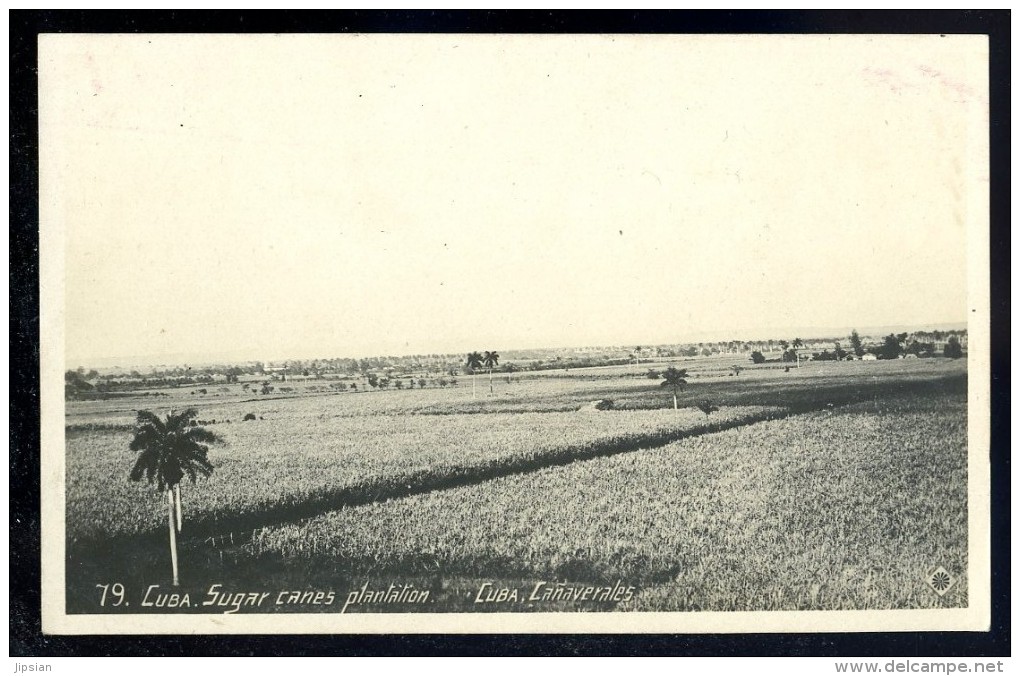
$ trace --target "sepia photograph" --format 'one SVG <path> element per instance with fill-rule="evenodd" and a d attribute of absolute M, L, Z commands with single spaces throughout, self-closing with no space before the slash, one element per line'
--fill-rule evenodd
<path fill-rule="evenodd" d="M 646 633 L 986 631 L 990 621 L 988 39 L 981 35 L 83 34 L 38 36 L 43 632 L 55 634 L 270 633 Z"/>

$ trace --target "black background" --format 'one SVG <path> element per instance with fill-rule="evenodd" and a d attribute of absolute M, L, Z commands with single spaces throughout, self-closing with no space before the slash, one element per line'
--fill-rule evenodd
<path fill-rule="evenodd" d="M 1010 14 L 1008 10 L 982 11 L 427 11 L 9 11 L 10 24 L 10 544 L 10 656 L 199 655 L 643 655 L 684 656 L 1008 656 L 1010 652 L 1010 560 L 1009 355 Z M 507 635 L 193 636 L 44 636 L 40 626 L 38 175 L 36 35 L 50 32 L 161 33 L 443 32 L 466 33 L 882 33 L 987 34 L 990 49 L 991 279 L 992 629 L 986 633 L 950 632 L 700 635 Z"/>

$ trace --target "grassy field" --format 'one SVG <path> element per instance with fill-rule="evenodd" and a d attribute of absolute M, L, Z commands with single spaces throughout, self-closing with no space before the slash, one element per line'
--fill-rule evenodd
<path fill-rule="evenodd" d="M 190 531 L 202 536 L 235 530 L 246 530 L 312 516 L 325 510 L 439 489 L 521 471 L 663 443 L 687 434 L 742 424 L 782 413 L 779 408 L 737 407 L 721 409 L 709 417 L 696 409 L 614 412 L 611 416 L 593 412 L 494 414 L 484 416 L 396 417 L 377 415 L 350 417 L 301 416 L 213 426 L 226 443 L 212 447 L 209 458 L 217 468 L 209 479 L 184 486 Z M 128 433 L 99 429 L 78 431 L 68 439 L 68 474 L 76 478 L 68 487 L 68 531 L 71 541 L 97 542 L 148 533 L 163 537 L 162 497 L 146 485 L 108 479 L 125 473 L 135 455 L 127 448 Z M 101 493 L 93 489 L 106 483 Z"/>
<path fill-rule="evenodd" d="M 938 564 L 957 571 L 966 569 L 966 433 L 964 404 L 956 397 L 938 397 L 926 402 L 894 401 L 878 412 L 872 404 L 778 420 L 677 441 L 659 448 L 612 456 L 401 500 L 334 511 L 301 524 L 274 528 L 260 534 L 253 547 L 257 553 L 343 563 L 351 576 L 406 571 L 451 577 L 519 579 L 550 579 L 605 583 L 621 578 L 643 589 L 631 605 L 635 609 L 704 610 L 814 609 L 938 607 L 945 602 L 923 585 L 924 570 Z M 965 587 L 959 585 L 952 600 L 965 603 Z"/>
<path fill-rule="evenodd" d="M 638 591 L 618 608 L 643 610 L 892 608 L 966 604 L 965 579 L 942 598 L 923 585 L 925 571 L 939 564 L 960 574 L 966 567 L 966 363 L 939 359 L 886 362 L 811 363 L 789 371 L 762 364 L 733 375 L 728 358 L 681 363 L 691 374 L 677 412 L 668 393 L 643 374 L 656 363 L 594 370 L 553 371 L 494 379 L 495 396 L 488 396 L 488 378 L 479 377 L 477 399 L 466 377 L 454 388 L 325 393 L 322 382 L 294 383 L 294 393 L 252 396 L 235 385 L 204 395 L 169 389 L 164 396 L 67 403 L 67 515 L 69 604 L 73 608 L 110 571 L 139 584 L 166 581 L 165 508 L 155 490 L 126 480 L 134 455 L 127 449 L 135 410 L 194 406 L 225 443 L 212 447 L 213 477 L 185 486 L 184 565 L 196 585 L 222 579 L 343 587 L 355 580 L 401 576 L 448 590 L 471 589 L 480 578 L 523 587 L 537 579 L 593 584 L 625 579 Z M 721 408 L 709 416 L 691 406 L 705 399 Z M 593 411 L 590 403 L 611 398 L 618 410 Z M 506 610 L 550 609 L 523 604 Z M 247 412 L 262 419 L 241 422 Z"/>

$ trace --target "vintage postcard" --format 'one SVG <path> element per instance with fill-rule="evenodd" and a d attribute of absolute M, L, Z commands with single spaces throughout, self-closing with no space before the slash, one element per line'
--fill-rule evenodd
<path fill-rule="evenodd" d="M 320 35 L 46 34 L 39 36 L 40 234 L 42 403 L 43 632 L 55 634 L 336 633 L 641 633 L 986 630 L 989 623 L 988 43 L 980 35 Z"/>

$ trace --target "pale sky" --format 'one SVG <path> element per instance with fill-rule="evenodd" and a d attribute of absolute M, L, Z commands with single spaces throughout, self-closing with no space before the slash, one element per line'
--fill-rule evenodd
<path fill-rule="evenodd" d="M 245 359 L 348 356 L 577 345 L 669 343 L 696 333 L 789 326 L 855 326 L 967 321 L 967 233 L 986 228 L 987 130 L 986 41 L 981 37 L 496 36 L 42 36 L 40 47 L 41 228 L 65 238 L 65 344 L 68 364 L 121 356 L 219 354 Z"/>

